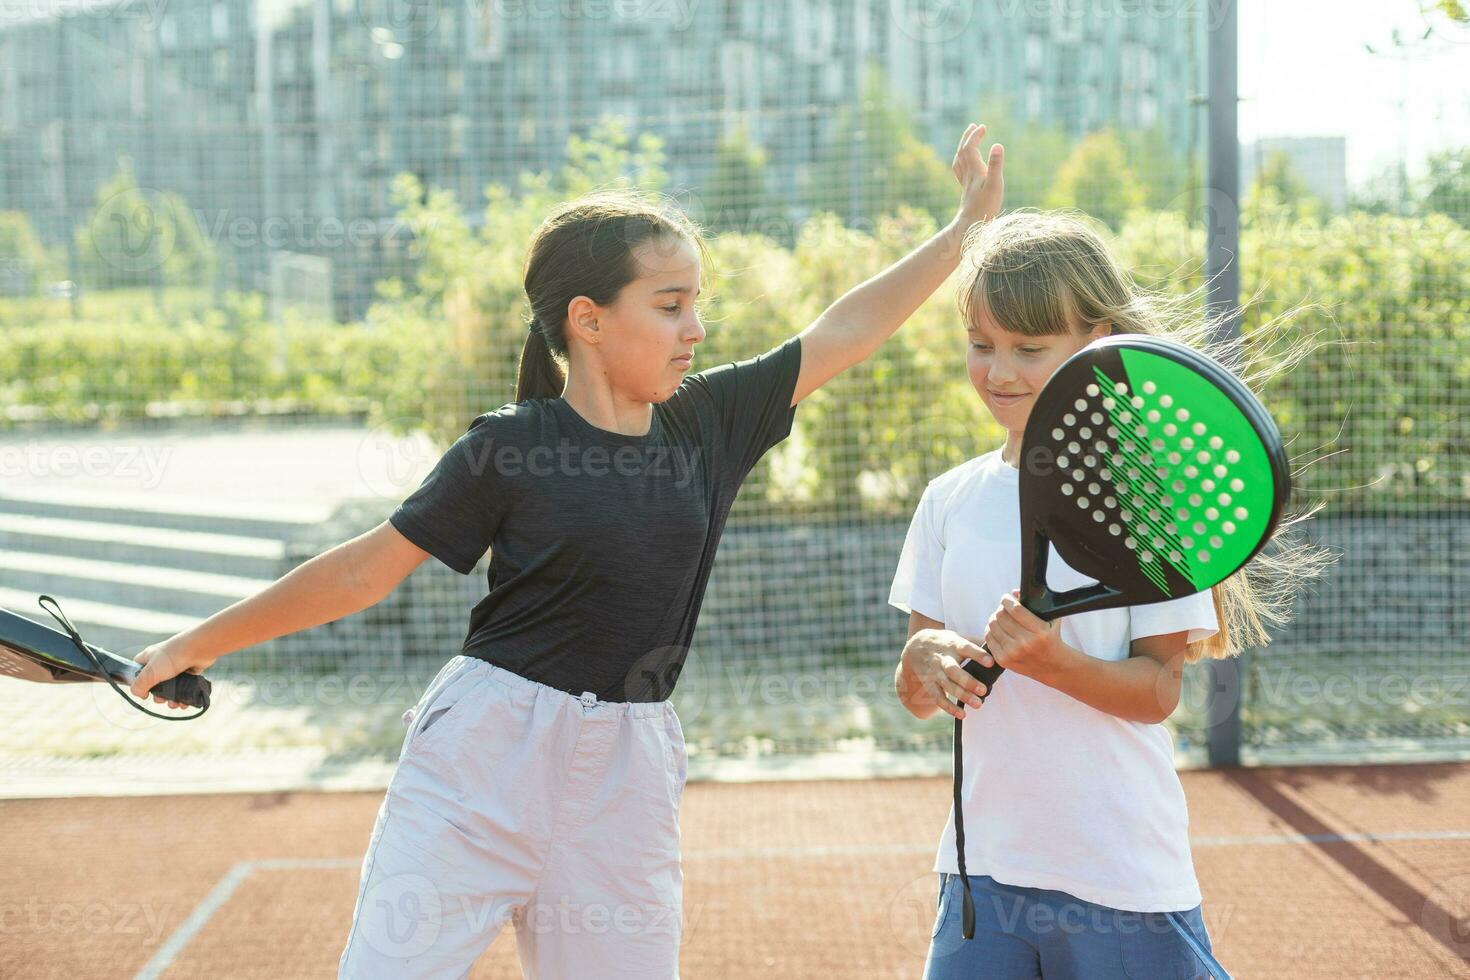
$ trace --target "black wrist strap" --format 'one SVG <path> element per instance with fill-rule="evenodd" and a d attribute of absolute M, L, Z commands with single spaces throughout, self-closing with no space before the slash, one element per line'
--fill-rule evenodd
<path fill-rule="evenodd" d="M 38 600 L 38 604 L 54 617 L 69 635 L 77 647 L 96 666 L 99 677 L 105 680 L 116 690 L 126 703 L 138 710 L 153 717 L 168 721 L 185 721 L 197 718 L 208 710 L 208 703 L 194 714 L 185 716 L 170 716 L 153 711 L 139 704 L 125 691 L 118 685 L 94 653 L 87 645 L 61 609 L 56 600 L 48 595 L 42 595 Z M 55 612 L 47 608 L 45 604 L 48 600 L 56 607 Z"/>

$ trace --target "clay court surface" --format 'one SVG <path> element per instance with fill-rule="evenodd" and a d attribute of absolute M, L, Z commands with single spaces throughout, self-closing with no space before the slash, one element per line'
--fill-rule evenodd
<path fill-rule="evenodd" d="M 382 792 L 9 800 L 0 802 L 0 976 L 10 978 L 215 977 L 277 979 L 334 976 L 355 899 L 359 868 Z M 1470 763 L 1414 766 L 1265 769 L 1183 772 L 1208 925 L 1223 964 L 1239 978 L 1470 977 Z M 682 816 L 686 898 L 682 975 L 687 978 L 918 978 L 935 909 L 935 878 L 928 870 L 948 799 L 944 778 L 836 782 L 698 783 L 687 787 Z M 491 944 L 471 975 L 477 978 L 520 978 L 512 929 Z"/>

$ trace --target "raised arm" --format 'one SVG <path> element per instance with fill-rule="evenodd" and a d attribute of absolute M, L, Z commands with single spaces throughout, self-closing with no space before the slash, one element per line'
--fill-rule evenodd
<path fill-rule="evenodd" d="M 793 406 L 846 369 L 862 362 L 898 329 L 958 266 L 964 237 L 973 225 L 992 219 L 999 211 L 1003 197 L 1003 147 L 997 143 L 991 147 L 988 164 L 980 153 L 980 142 L 987 128 L 973 123 L 964 132 L 951 167 L 962 189 L 961 206 L 955 218 L 932 238 L 880 274 L 848 291 L 801 332 L 802 362 L 792 400 Z"/>

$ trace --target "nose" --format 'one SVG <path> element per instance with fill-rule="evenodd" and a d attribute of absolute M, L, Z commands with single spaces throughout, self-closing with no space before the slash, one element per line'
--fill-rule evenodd
<path fill-rule="evenodd" d="M 687 330 L 684 337 L 685 341 L 691 344 L 696 344 L 703 341 L 707 335 L 701 319 L 697 314 L 692 317 L 692 330 Z"/>
<path fill-rule="evenodd" d="M 1013 370 L 1014 366 L 1009 363 L 1009 359 L 1003 356 L 996 356 L 992 361 L 988 373 L 992 379 L 1003 383 L 1012 381 L 1017 377 L 1017 373 Z"/>

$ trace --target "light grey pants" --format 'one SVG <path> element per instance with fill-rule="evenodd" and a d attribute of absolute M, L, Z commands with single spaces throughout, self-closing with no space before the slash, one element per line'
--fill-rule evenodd
<path fill-rule="evenodd" d="M 514 922 L 524 977 L 543 980 L 613 978 L 677 978 L 682 912 L 678 811 L 688 767 L 682 732 L 671 703 L 606 703 L 587 693 L 578 698 L 461 654 L 448 661 L 404 720 L 408 727 L 398 762 L 367 846 L 350 934 L 340 960 L 339 978 L 462 978 L 508 920 Z"/>

